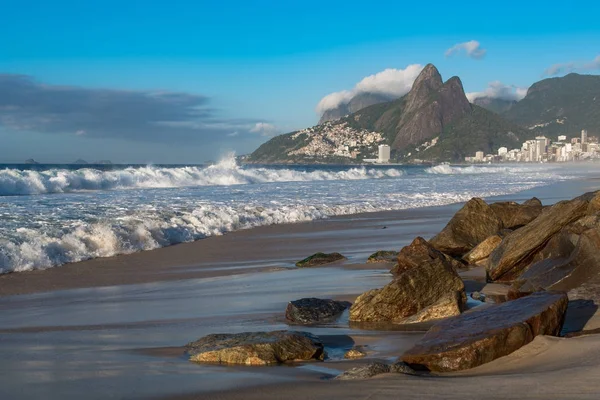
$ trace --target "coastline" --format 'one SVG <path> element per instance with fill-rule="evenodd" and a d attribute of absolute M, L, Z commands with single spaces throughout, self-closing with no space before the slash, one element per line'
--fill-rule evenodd
<path fill-rule="evenodd" d="M 363 264 L 368 255 L 378 250 L 397 250 L 408 244 L 417 236 L 428 238 L 439 232 L 452 216 L 464 203 L 454 203 L 448 205 L 347 215 L 305 222 L 262 226 L 231 232 L 221 236 L 214 236 L 196 241 L 136 253 L 93 259 L 42 270 L 19 272 L 0 275 L 0 297 L 60 290 L 146 283 L 216 277 L 244 273 L 265 272 L 281 269 L 292 268 L 296 261 L 318 251 L 336 251 L 346 255 L 351 259 L 347 264 Z M 491 201 L 514 201 L 521 202 L 537 195 L 545 205 L 600 188 L 600 183 L 592 178 L 560 182 L 523 191 L 517 193 L 486 198 Z M 419 226 L 422 220 L 429 221 L 424 230 Z"/>
<path fill-rule="evenodd" d="M 325 342 L 332 359 L 322 363 L 260 368 L 229 367 L 191 364 L 183 355 L 182 345 L 210 333 L 289 329 L 282 316 L 287 301 L 310 296 L 352 300 L 363 291 L 389 283 L 389 264 L 364 264 L 367 256 L 378 249 L 399 249 L 418 235 L 428 238 L 439 231 L 462 205 L 458 203 L 446 206 L 352 215 L 302 223 L 265 226 L 155 250 L 114 257 L 97 259 L 41 271 L 9 274 L 0 278 L 0 367 L 5 373 L 0 378 L 0 398 L 25 398 L 74 399 L 87 392 L 90 398 L 236 399 L 289 398 L 382 398 L 419 393 L 419 398 L 482 396 L 489 398 L 564 398 L 567 393 L 569 398 L 594 399 L 594 376 L 600 373 L 600 339 L 586 335 L 569 342 L 551 339 L 523 349 L 532 353 L 531 365 L 521 366 L 518 353 L 462 375 L 437 377 L 385 376 L 362 382 L 328 382 L 332 375 L 372 360 L 388 360 L 403 352 L 422 336 L 424 332 L 355 330 L 343 319 L 334 325 L 298 328 L 319 335 Z M 568 181 L 489 199 L 493 201 L 523 201 L 537 195 L 546 205 L 600 188 L 599 180 Z M 337 251 L 349 257 L 348 261 L 319 268 L 295 269 L 292 263 L 317 251 Z M 368 346 L 368 359 L 354 361 L 342 360 L 343 351 L 359 343 Z M 565 358 L 585 356 L 578 369 L 576 360 L 561 366 Z M 555 387 L 562 377 L 568 377 L 572 384 Z"/>

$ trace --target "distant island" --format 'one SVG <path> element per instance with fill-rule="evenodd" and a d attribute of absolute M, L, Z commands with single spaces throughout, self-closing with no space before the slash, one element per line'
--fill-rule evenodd
<path fill-rule="evenodd" d="M 33 159 L 28 159 L 24 161 L 24 164 L 39 164 L 39 162 L 38 162 Z"/>
<path fill-rule="evenodd" d="M 79 159 L 75 161 L 71 164 L 78 165 L 82 165 L 89 164 L 86 160 L 80 159 Z"/>
<path fill-rule="evenodd" d="M 560 78 L 545 79 L 532 85 L 522 100 L 512 101 L 482 97 L 470 102 L 465 94 L 461 80 L 455 76 L 444 82 L 436 67 L 429 63 L 421 72 L 406 95 L 393 100 L 371 96 L 357 99 L 344 108 L 323 115 L 319 125 L 274 137 L 262 145 L 243 161 L 249 163 L 298 164 L 362 164 L 378 158 L 378 148 L 382 145 L 390 145 L 391 153 L 390 163 L 416 163 L 463 162 L 476 154 L 495 155 L 506 149 L 521 149 L 522 145 L 544 135 L 560 141 L 559 137 L 575 137 L 584 129 L 591 137 L 600 135 L 600 76 L 572 73 Z M 593 156 L 600 157 L 600 151 Z"/>

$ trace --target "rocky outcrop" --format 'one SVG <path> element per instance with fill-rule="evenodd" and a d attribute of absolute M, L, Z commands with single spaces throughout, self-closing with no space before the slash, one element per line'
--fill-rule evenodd
<path fill-rule="evenodd" d="M 457 291 L 439 299 L 439 300 L 435 303 L 421 310 L 415 314 L 403 320 L 402 323 L 406 324 L 427 322 L 428 321 L 437 320 L 461 314 L 464 304 L 464 292 Z"/>
<path fill-rule="evenodd" d="M 363 322 L 379 322 L 402 323 L 409 318 L 418 314 L 421 316 L 420 320 L 427 320 L 427 316 L 446 317 L 455 315 L 463 309 L 466 299 L 463 282 L 454 269 L 438 258 L 417 267 L 407 270 L 383 288 L 371 290 L 358 297 L 350 310 L 350 321 Z M 445 301 L 446 297 L 456 299 L 456 304 L 450 304 Z M 427 314 L 419 314 L 421 312 L 428 308 L 432 311 Z"/>
<path fill-rule="evenodd" d="M 344 256 L 338 253 L 323 253 L 319 252 L 312 255 L 296 263 L 296 267 L 302 268 L 307 267 L 311 267 L 323 265 L 347 259 Z"/>
<path fill-rule="evenodd" d="M 495 235 L 503 229 L 502 221 L 498 218 L 491 207 L 480 198 L 473 198 L 465 204 L 462 209 L 457 212 L 446 226 L 440 233 L 430 240 L 430 244 L 437 249 L 449 255 L 461 257 L 489 237 Z"/>
<path fill-rule="evenodd" d="M 395 128 L 396 136 L 392 145 L 393 149 L 403 149 L 411 145 L 417 145 L 440 134 L 446 125 L 465 116 L 472 111 L 471 106 L 465 95 L 461 81 L 458 77 L 452 77 L 444 84 L 441 75 L 435 66 L 428 64 L 422 71 L 413 84 L 411 91 L 405 96 L 405 104 L 400 118 Z M 384 113 L 375 126 L 380 129 L 384 129 L 392 117 Z"/>
<path fill-rule="evenodd" d="M 470 264 L 476 264 L 481 262 L 487 259 L 492 252 L 494 250 L 498 247 L 502 240 L 502 238 L 498 235 L 494 235 L 489 237 L 479 244 L 469 252 L 463 256 L 463 260 Z"/>
<path fill-rule="evenodd" d="M 460 269 L 465 267 L 462 263 L 436 249 L 422 237 L 416 237 L 411 244 L 402 248 L 397 257 L 397 264 L 392 268 L 391 273 L 395 275 L 399 275 L 409 270 L 424 264 L 437 260 L 455 269 Z"/>
<path fill-rule="evenodd" d="M 543 206 L 540 200 L 534 197 L 522 204 L 519 204 L 515 202 L 499 202 L 490 204 L 490 207 L 502 222 L 504 228 L 511 229 L 516 229 L 525 225 L 532 221 L 540 215 L 543 209 Z"/>
<path fill-rule="evenodd" d="M 581 234 L 578 238 L 577 243 L 570 254 L 565 257 L 550 258 L 544 259 L 535 263 L 522 274 L 515 283 L 520 291 L 530 292 L 544 289 L 547 290 L 559 290 L 568 291 L 586 283 L 600 273 L 600 231 L 596 229 L 589 229 Z M 568 247 L 569 240 L 565 246 Z"/>
<path fill-rule="evenodd" d="M 292 323 L 305 325 L 323 323 L 332 321 L 337 317 L 345 310 L 351 306 L 351 303 L 344 301 L 336 301 L 328 299 L 308 298 L 304 298 L 299 300 L 289 302 L 286 309 L 285 316 L 287 320 Z"/>
<path fill-rule="evenodd" d="M 185 345 L 191 361 L 202 363 L 237 364 L 258 366 L 297 361 L 323 360 L 325 356 L 324 347 L 318 337 L 306 332 L 282 331 L 272 332 L 248 332 L 236 334 L 212 334 Z"/>
<path fill-rule="evenodd" d="M 395 262 L 399 253 L 396 251 L 388 251 L 380 250 L 370 255 L 367 260 L 367 263 L 376 263 Z"/>
<path fill-rule="evenodd" d="M 418 343 L 400 358 L 414 369 L 423 369 L 436 372 L 445 372 L 469 369 L 509 354 L 532 341 L 538 335 L 558 335 L 561 330 L 568 301 L 566 293 L 550 292 L 542 292 L 498 305 L 494 305 L 481 310 L 462 314 L 435 324 Z"/>
<path fill-rule="evenodd" d="M 562 201 L 543 211 L 535 220 L 506 236 L 497 249 L 491 253 L 487 270 L 489 278 L 495 281 L 511 281 L 515 279 L 533 263 L 537 254 L 542 251 L 551 238 L 568 225 L 595 211 L 598 201 L 596 193 L 589 193 L 569 201 Z"/>

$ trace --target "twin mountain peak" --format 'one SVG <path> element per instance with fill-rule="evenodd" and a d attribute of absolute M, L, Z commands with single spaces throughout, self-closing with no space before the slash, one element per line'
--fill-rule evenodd
<path fill-rule="evenodd" d="M 248 158 L 249 163 L 355 163 L 374 156 L 380 143 L 390 145 L 396 159 L 401 162 L 420 161 L 460 161 L 478 151 L 493 153 L 501 147 L 520 148 L 522 142 L 541 134 L 564 134 L 575 137 L 582 128 L 593 134 L 600 132 L 600 76 L 570 74 L 562 78 L 547 79 L 533 85 L 524 99 L 518 102 L 498 99 L 481 98 L 473 104 L 468 101 L 460 78 L 454 76 L 445 82 L 435 66 L 429 63 L 418 76 L 409 92 L 401 98 L 390 100 L 376 95 L 354 99 L 333 113 L 323 117 L 339 118 L 332 121 L 325 121 L 314 127 L 278 136 L 265 143 Z M 337 115 L 346 112 L 350 115 Z"/>

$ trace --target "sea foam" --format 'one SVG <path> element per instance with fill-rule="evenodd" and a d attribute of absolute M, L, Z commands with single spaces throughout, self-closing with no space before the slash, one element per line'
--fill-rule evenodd
<path fill-rule="evenodd" d="M 148 166 L 144 167 L 131 167 L 118 170 L 104 171 L 88 168 L 74 170 L 64 169 L 51 169 L 43 171 L 8 169 L 0 170 L 0 196 L 44 194 L 49 193 L 65 193 L 79 191 L 86 191 L 143 188 L 169 188 L 199 186 L 238 185 L 275 182 L 288 182 L 373 179 L 399 177 L 404 173 L 398 169 L 380 169 L 360 167 L 339 171 L 316 170 L 312 171 L 303 171 L 291 169 L 275 169 L 255 167 L 240 167 L 230 158 L 208 167 L 180 167 L 176 168 Z"/>

